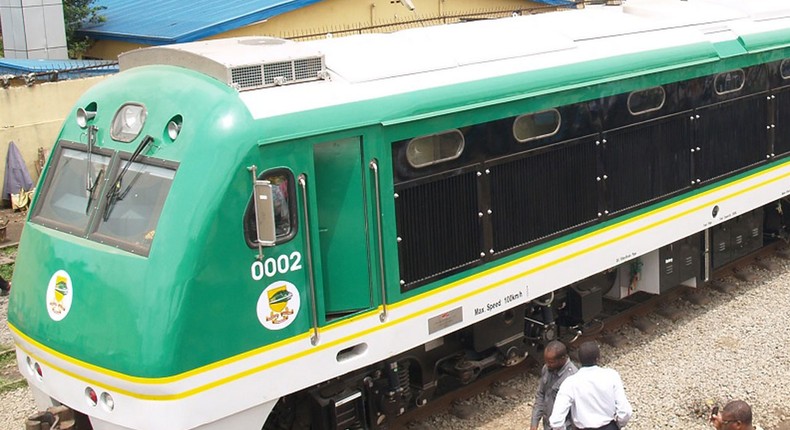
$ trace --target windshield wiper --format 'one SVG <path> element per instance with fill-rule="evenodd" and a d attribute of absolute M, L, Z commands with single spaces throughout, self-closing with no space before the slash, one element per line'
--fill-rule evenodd
<path fill-rule="evenodd" d="M 86 185 L 86 191 L 88 191 L 88 199 L 86 207 L 85 214 L 88 215 L 90 211 L 91 205 L 95 197 L 97 185 L 104 172 L 104 168 L 100 169 L 95 181 L 92 177 L 92 152 L 95 142 L 97 130 L 97 126 L 89 126 L 87 132 L 88 133 L 87 140 L 87 162 Z"/>
<path fill-rule="evenodd" d="M 146 135 L 140 144 L 126 163 L 111 186 L 106 195 L 107 203 L 103 217 L 104 221 L 107 221 L 116 202 L 123 199 L 126 195 L 131 187 L 136 181 L 139 176 L 140 171 L 123 192 L 121 192 L 123 178 L 131 165 L 148 145 L 153 142 L 154 138 L 149 135 Z"/>
<path fill-rule="evenodd" d="M 88 193 L 89 192 L 87 205 L 86 206 L 86 215 L 89 213 L 91 205 L 95 197 L 97 189 L 97 186 L 104 173 L 104 167 L 99 172 L 95 180 L 92 185 L 87 188 Z"/>

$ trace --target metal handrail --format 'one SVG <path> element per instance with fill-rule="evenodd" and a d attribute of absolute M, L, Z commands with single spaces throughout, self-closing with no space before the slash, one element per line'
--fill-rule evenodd
<path fill-rule="evenodd" d="M 381 209 L 381 196 L 379 174 L 378 164 L 376 158 L 370 161 L 369 166 L 374 175 L 376 208 L 377 237 L 378 241 L 379 265 L 381 290 L 382 312 L 379 316 L 381 322 L 387 321 L 388 316 L 386 286 L 385 268 L 383 250 L 382 212 Z"/>
<path fill-rule="evenodd" d="M 304 174 L 300 174 L 297 180 L 302 191 L 302 197 L 305 233 L 305 242 L 310 293 L 312 320 L 312 324 L 313 334 L 310 339 L 312 345 L 317 345 L 319 341 L 318 318 L 317 303 L 315 285 L 315 279 L 313 265 L 313 259 L 311 237 L 311 233 L 309 219 L 308 202 L 306 184 L 306 178 Z"/>

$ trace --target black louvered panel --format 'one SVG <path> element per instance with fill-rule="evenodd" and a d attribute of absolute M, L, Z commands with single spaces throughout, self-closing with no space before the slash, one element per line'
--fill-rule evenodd
<path fill-rule="evenodd" d="M 740 99 L 699 110 L 698 129 L 698 145 L 702 150 L 696 158 L 698 164 L 697 177 L 703 181 L 727 174 L 759 162 L 765 159 L 768 152 L 767 101 L 764 95 L 744 99 Z"/>
<path fill-rule="evenodd" d="M 775 133 L 774 152 L 777 155 L 784 154 L 790 151 L 790 90 L 785 90 L 776 94 L 775 104 L 776 112 L 776 127 L 774 133 Z"/>
<path fill-rule="evenodd" d="M 476 170 L 414 186 L 395 189 L 399 196 L 395 201 L 399 246 L 400 273 L 404 291 L 411 289 L 442 274 L 467 265 L 480 259 L 481 245 L 481 232 L 478 203 L 477 179 Z"/>
<path fill-rule="evenodd" d="M 675 192 L 689 186 L 691 179 L 690 122 L 686 113 L 674 117 L 623 129 L 607 134 L 604 161 L 606 180 L 607 197 L 610 212 L 617 212 Z"/>
<path fill-rule="evenodd" d="M 551 150 L 510 161 L 490 167 L 492 222 L 495 252 L 506 251 L 593 220 L 597 217 L 596 149 L 595 139 L 589 139 L 559 144 Z"/>

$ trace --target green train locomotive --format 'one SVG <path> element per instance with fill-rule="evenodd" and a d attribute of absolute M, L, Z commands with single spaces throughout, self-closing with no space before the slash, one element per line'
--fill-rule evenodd
<path fill-rule="evenodd" d="M 624 6 L 596 6 L 564 12 L 306 42 L 254 37 L 148 48 L 121 55 L 121 72 L 83 94 L 63 127 L 45 169 L 20 243 L 9 313 L 19 364 L 40 407 L 63 403 L 89 418 L 93 429 L 314 429 L 387 428 L 398 416 L 494 368 L 517 364 L 549 340 L 576 334 L 599 315 L 604 300 L 619 300 L 639 291 L 658 294 L 678 285 L 697 286 L 707 280 L 711 271 L 787 235 L 785 198 L 790 192 L 790 9 L 781 1 L 629 0 Z"/>

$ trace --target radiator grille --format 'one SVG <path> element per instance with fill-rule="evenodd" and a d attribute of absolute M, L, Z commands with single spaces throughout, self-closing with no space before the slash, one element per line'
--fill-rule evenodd
<path fill-rule="evenodd" d="M 691 179 L 690 145 L 691 137 L 688 114 L 682 114 L 674 117 L 610 133 L 606 137 L 604 161 L 608 207 L 610 211 L 615 212 L 664 196 L 689 186 Z M 655 142 L 663 142 L 656 146 Z"/>
<path fill-rule="evenodd" d="M 764 160 L 768 152 L 769 136 L 767 129 L 767 102 L 765 94 L 748 98 L 731 101 L 700 110 L 698 146 L 703 150 L 697 153 L 695 160 L 695 170 L 699 164 L 698 178 L 705 180 L 724 175 Z"/>
<path fill-rule="evenodd" d="M 403 291 L 408 290 L 425 283 L 438 276 L 473 263 L 480 258 L 481 247 L 480 243 L 481 233 L 478 204 L 477 177 L 476 172 L 469 172 L 417 185 L 395 189 L 399 196 L 395 201 L 399 244 L 399 262 Z"/>
<path fill-rule="evenodd" d="M 493 241 L 496 253 L 505 251 L 582 224 L 597 218 L 596 148 L 594 138 L 561 144 L 558 148 L 506 162 L 490 168 Z"/>
<path fill-rule="evenodd" d="M 776 110 L 775 137 L 774 152 L 776 155 L 783 154 L 790 152 L 790 90 L 785 90 L 776 94 L 775 104 Z"/>

